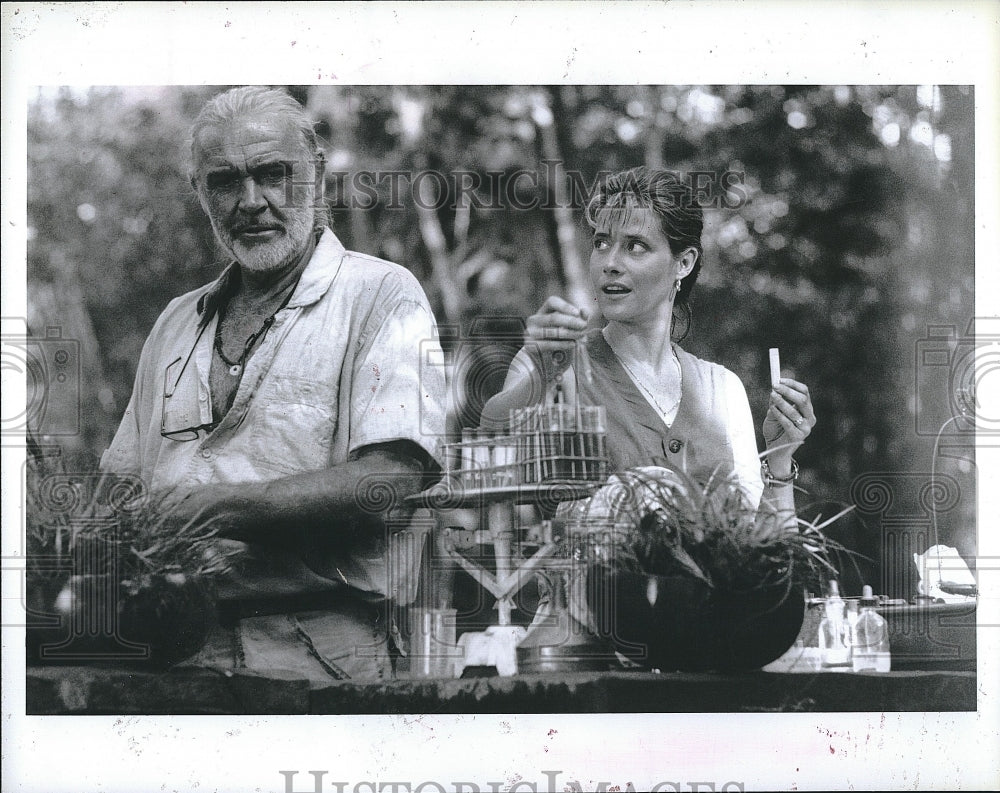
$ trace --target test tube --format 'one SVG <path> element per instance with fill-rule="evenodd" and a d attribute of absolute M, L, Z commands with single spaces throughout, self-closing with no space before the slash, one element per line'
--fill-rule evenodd
<path fill-rule="evenodd" d="M 473 466 L 474 468 L 472 453 L 472 431 L 467 429 L 463 429 L 462 434 L 462 441 L 460 445 L 460 467 L 461 479 L 463 483 L 471 485 L 473 482 Z"/>
<path fill-rule="evenodd" d="M 593 450 L 597 463 L 596 462 L 598 478 L 603 479 L 606 474 L 605 465 L 606 447 L 605 449 L 606 435 L 606 423 L 605 408 L 602 406 L 595 406 L 592 408 L 594 421 L 593 429 L 594 433 L 595 447 Z"/>
<path fill-rule="evenodd" d="M 771 385 L 772 388 L 776 388 L 780 383 L 780 367 L 779 348 L 769 348 L 770 375 Z"/>
<path fill-rule="evenodd" d="M 521 411 L 518 436 L 519 455 L 521 462 L 521 481 L 524 483 L 529 483 L 533 481 L 532 469 L 532 448 L 530 422 L 531 420 L 531 408 L 526 408 Z"/>
<path fill-rule="evenodd" d="M 501 487 L 513 484 L 513 476 L 512 467 L 516 456 L 512 438 L 496 438 L 493 448 L 493 458 L 492 462 L 494 471 L 493 480 L 493 486 Z"/>
<path fill-rule="evenodd" d="M 544 456 L 545 452 L 544 443 L 544 424 L 540 423 L 544 421 L 543 414 L 538 417 L 540 419 L 532 433 L 532 437 L 534 446 L 535 466 L 535 482 L 541 482 L 544 478 Z M 540 413 L 544 409 L 540 407 Z"/>
<path fill-rule="evenodd" d="M 486 487 L 490 486 L 489 476 L 488 472 L 491 463 L 490 456 L 489 436 L 486 432 L 482 431 L 476 433 L 475 457 L 477 470 L 477 477 L 482 487 Z"/>
<path fill-rule="evenodd" d="M 585 339 L 581 337 L 576 343 L 576 348 L 575 363 L 577 367 L 577 372 L 583 376 L 588 385 L 593 384 L 593 375 L 592 368 L 588 352 L 587 352 Z"/>
<path fill-rule="evenodd" d="M 443 455 L 444 461 L 444 474 L 446 478 L 453 474 L 455 471 L 455 463 L 454 458 L 456 451 L 454 444 L 446 443 L 444 447 Z"/>

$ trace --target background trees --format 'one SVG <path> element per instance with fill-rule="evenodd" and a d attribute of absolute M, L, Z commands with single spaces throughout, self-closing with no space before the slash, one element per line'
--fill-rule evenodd
<path fill-rule="evenodd" d="M 971 320 L 974 306 L 973 99 L 971 89 L 955 86 L 431 86 L 291 87 L 327 141 L 328 185 L 336 231 L 347 246 L 402 263 L 419 277 L 445 330 L 445 344 L 455 353 L 458 417 L 474 423 L 479 405 L 501 383 L 506 361 L 518 345 L 516 318 L 530 314 L 550 292 L 586 301 L 587 236 L 580 220 L 579 200 L 601 173 L 642 163 L 682 171 L 742 175 L 719 209 L 709 212 L 704 267 L 694 297 L 695 319 L 685 347 L 731 368 L 744 380 L 759 423 L 767 403 L 767 347 L 780 346 L 784 364 L 810 385 L 820 422 L 801 453 L 802 483 L 815 510 L 827 513 L 850 501 L 859 477 L 880 474 L 897 490 L 907 475 L 930 472 L 935 438 L 917 433 L 918 419 L 951 415 L 949 385 L 917 391 L 917 344 L 932 326 L 955 326 L 960 337 Z M 142 341 L 169 298 L 212 279 L 219 269 L 208 226 L 185 179 L 186 129 L 201 102 L 218 87 L 40 91 L 30 109 L 28 130 L 29 322 L 34 332 L 55 325 L 82 344 L 84 432 L 60 442 L 77 465 L 92 466 L 112 435 L 129 394 Z M 958 503 L 938 515 L 941 540 L 974 554 L 975 504 L 971 442 L 935 460 L 936 472 L 952 476 L 962 490 Z M 881 540 L 861 513 L 836 529 L 847 543 L 877 559 Z M 430 170 L 444 178 L 413 178 Z"/>

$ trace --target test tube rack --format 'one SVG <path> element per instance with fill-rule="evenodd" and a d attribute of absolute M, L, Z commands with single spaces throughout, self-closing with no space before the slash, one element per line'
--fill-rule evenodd
<path fill-rule="evenodd" d="M 461 441 L 445 446 L 446 474 L 466 490 L 488 490 L 558 482 L 603 483 L 608 475 L 608 461 L 605 448 L 606 434 L 605 407 L 552 404 L 511 409 L 508 434 L 491 434 L 483 431 L 465 430 Z"/>

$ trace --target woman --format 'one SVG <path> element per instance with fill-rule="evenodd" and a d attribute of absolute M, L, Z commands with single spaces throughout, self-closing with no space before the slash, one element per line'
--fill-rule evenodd
<path fill-rule="evenodd" d="M 691 325 L 688 301 L 701 266 L 702 211 L 689 188 L 667 172 L 640 168 L 612 175 L 592 197 L 585 213 L 593 234 L 590 274 L 602 328 L 588 331 L 589 311 L 552 296 L 528 322 L 526 344 L 512 362 L 503 390 L 485 405 L 482 424 L 491 431 L 504 428 L 511 409 L 540 403 L 554 390 L 562 389 L 567 400 L 606 407 L 606 447 L 612 472 L 651 466 L 680 471 L 703 483 L 734 476 L 749 506 L 756 508 L 764 499 L 790 529 L 796 525 L 793 490 L 797 469 L 792 456 L 816 423 L 807 387 L 787 377 L 773 388 L 763 430 L 767 448 L 760 463 L 747 393 L 738 377 L 720 365 L 704 361 L 684 351 L 674 339 L 678 314 L 686 315 L 683 327 Z M 625 575 L 615 580 L 570 574 L 566 589 L 569 615 L 588 630 L 569 634 L 611 636 L 618 651 L 646 665 L 674 668 L 755 668 L 772 659 L 790 644 L 799 626 L 768 602 L 763 623 L 740 616 L 734 625 L 753 626 L 751 641 L 705 612 L 696 612 L 696 619 L 673 622 L 678 598 L 695 598 L 694 592 L 674 583 L 669 598 L 660 598 L 656 579 Z M 543 579 L 539 610 L 519 651 L 529 665 L 557 645 L 559 653 L 576 652 L 549 617 L 556 601 Z M 578 505 L 591 515 L 620 500 L 614 477 L 595 497 Z M 643 473 L 668 482 L 670 478 L 648 470 Z"/>
<path fill-rule="evenodd" d="M 807 386 L 787 377 L 773 388 L 763 430 L 767 451 L 758 459 L 753 423 L 745 389 L 737 376 L 720 365 L 704 361 L 684 351 L 673 339 L 678 312 L 690 316 L 688 301 L 701 266 L 703 216 L 690 189 L 669 172 L 638 168 L 613 175 L 592 197 L 585 215 L 594 235 L 589 271 L 603 328 L 587 331 L 590 311 L 553 296 L 527 322 L 528 341 L 513 362 L 503 389 L 483 408 L 483 426 L 494 429 L 505 426 L 510 409 L 541 402 L 557 383 L 568 399 L 607 407 L 607 450 L 613 472 L 650 465 L 683 471 L 703 481 L 714 475 L 734 474 L 750 503 L 757 506 L 766 485 L 768 503 L 794 521 L 793 482 L 798 472 L 792 455 L 809 434 L 816 421 Z"/>

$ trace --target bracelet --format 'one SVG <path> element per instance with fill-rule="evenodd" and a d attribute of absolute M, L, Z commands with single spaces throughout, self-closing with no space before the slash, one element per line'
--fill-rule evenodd
<path fill-rule="evenodd" d="M 786 477 L 776 477 L 771 471 L 767 457 L 763 457 L 761 461 L 761 472 L 765 485 L 769 487 L 781 486 L 790 484 L 797 480 L 799 476 L 799 466 L 794 457 L 791 462 L 792 466 L 791 474 Z"/>

